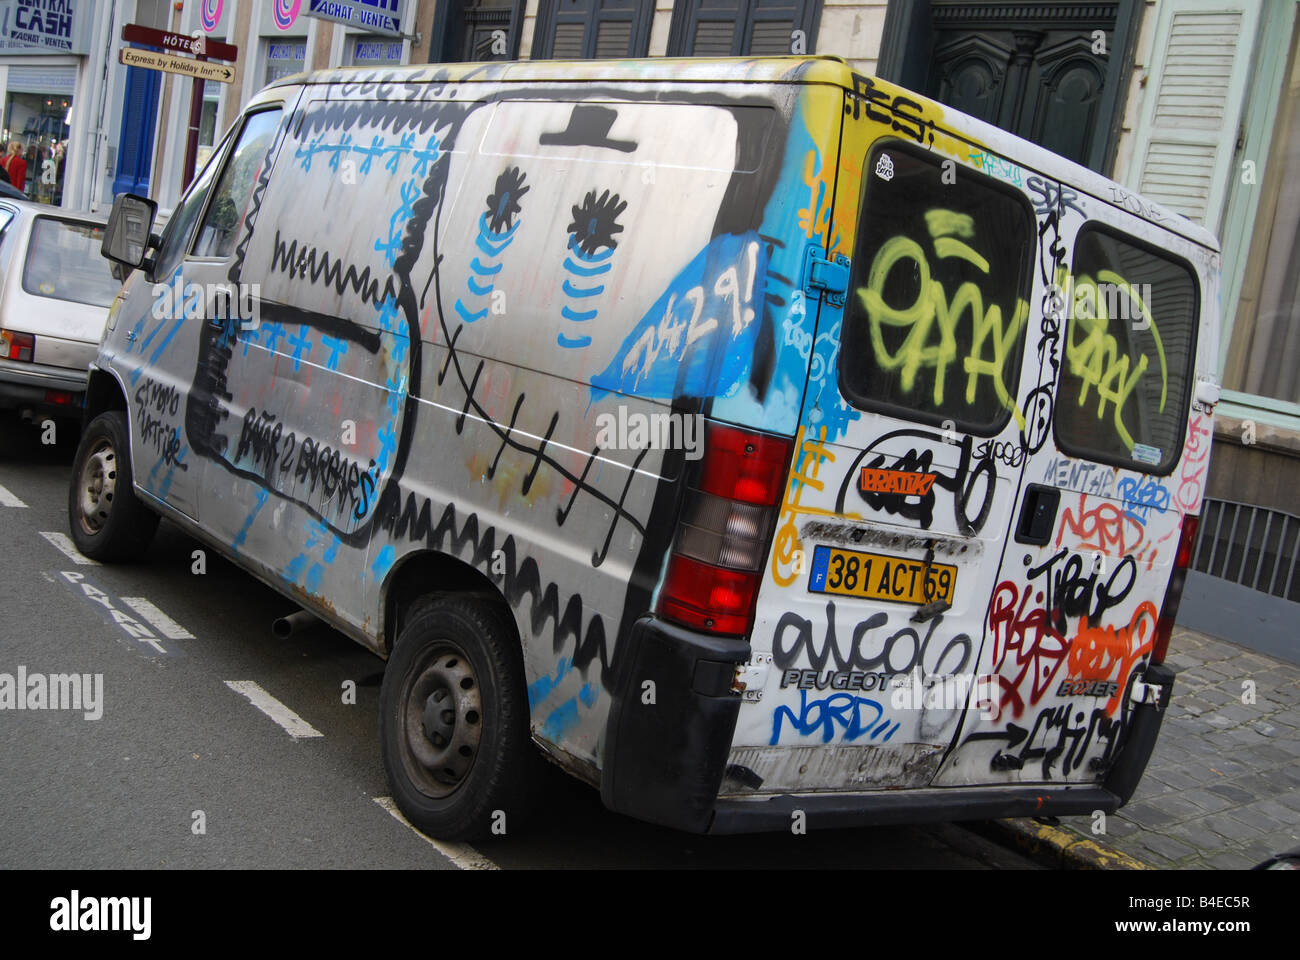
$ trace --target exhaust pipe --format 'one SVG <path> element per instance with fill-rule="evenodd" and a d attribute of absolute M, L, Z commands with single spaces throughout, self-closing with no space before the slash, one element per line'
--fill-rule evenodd
<path fill-rule="evenodd" d="M 276 639 L 285 640 L 297 633 L 305 631 L 320 624 L 319 618 L 306 610 L 300 610 L 287 616 L 275 619 L 272 624 L 272 633 Z"/>

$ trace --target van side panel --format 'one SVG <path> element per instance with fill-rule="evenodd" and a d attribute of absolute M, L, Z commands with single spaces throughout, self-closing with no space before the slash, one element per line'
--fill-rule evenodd
<path fill-rule="evenodd" d="M 313 425 L 272 458 L 266 449 L 280 413 L 262 410 L 230 432 L 229 447 L 257 470 L 220 478 L 222 500 L 234 504 L 221 535 L 315 604 L 329 603 L 374 638 L 387 582 L 410 559 L 430 550 L 455 556 L 488 576 L 512 607 L 522 641 L 534 735 L 592 771 L 601 764 L 606 720 L 620 667 L 620 640 L 651 606 L 676 520 L 677 481 L 702 440 L 694 415 L 722 397 L 749 399 L 732 417 L 770 428 L 786 424 L 807 359 L 786 349 L 779 326 L 797 277 L 799 198 L 786 188 L 805 174 L 782 166 L 796 87 L 738 83 L 689 86 L 465 83 L 311 86 L 252 223 L 242 279 L 262 283 L 263 308 L 274 324 L 247 340 L 249 355 L 265 357 L 257 384 L 232 382 L 232 389 L 267 391 Z M 834 138 L 819 133 L 818 150 L 833 152 Z M 243 363 L 243 343 L 233 349 L 231 370 Z M 240 444 L 245 428 L 267 442 Z"/>

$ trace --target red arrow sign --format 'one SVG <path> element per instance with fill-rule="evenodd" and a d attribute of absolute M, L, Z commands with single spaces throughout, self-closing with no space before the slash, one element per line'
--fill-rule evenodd
<path fill-rule="evenodd" d="M 200 39 L 164 31 L 136 24 L 123 25 L 122 36 L 125 41 L 159 47 L 166 51 L 191 54 L 219 60 L 236 61 L 238 54 L 238 46 L 204 37 Z"/>

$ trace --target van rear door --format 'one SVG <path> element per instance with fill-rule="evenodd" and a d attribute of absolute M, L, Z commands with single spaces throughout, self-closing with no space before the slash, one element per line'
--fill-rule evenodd
<path fill-rule="evenodd" d="M 1004 541 L 1012 524 L 1020 475 L 1022 368 L 1036 369 L 1024 346 L 1034 289 L 1035 218 L 1025 190 L 921 144 L 927 130 L 922 105 L 857 76 L 858 94 L 846 94 L 833 235 L 844 238 L 853 262 L 843 311 L 822 299 L 796 450 L 752 639 L 755 652 L 723 793 L 869 789 L 928 786 L 955 738 L 975 679 L 988 603 L 996 585 Z"/>
<path fill-rule="evenodd" d="M 1032 176 L 1039 209 L 1038 285 L 1043 288 L 1029 333 L 1029 359 L 1041 358 L 1039 384 L 1033 384 L 1034 363 L 1026 363 L 1020 396 L 1027 423 L 1020 486 L 989 609 L 978 673 L 989 685 L 983 704 L 972 710 L 936 784 L 1090 782 L 1102 779 L 1117 757 L 1128 729 L 1135 683 L 1146 670 L 1185 515 L 1198 513 L 1209 451 L 1210 415 L 1191 410 L 1201 305 L 1208 302 L 1209 251 L 1097 197 Z"/>

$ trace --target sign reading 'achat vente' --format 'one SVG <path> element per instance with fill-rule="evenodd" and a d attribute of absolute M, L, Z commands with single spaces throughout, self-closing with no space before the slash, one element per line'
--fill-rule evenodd
<path fill-rule="evenodd" d="M 402 0 L 309 0 L 308 16 L 339 22 L 352 27 L 363 28 L 370 33 L 397 36 L 402 35 L 399 8 Z"/>

